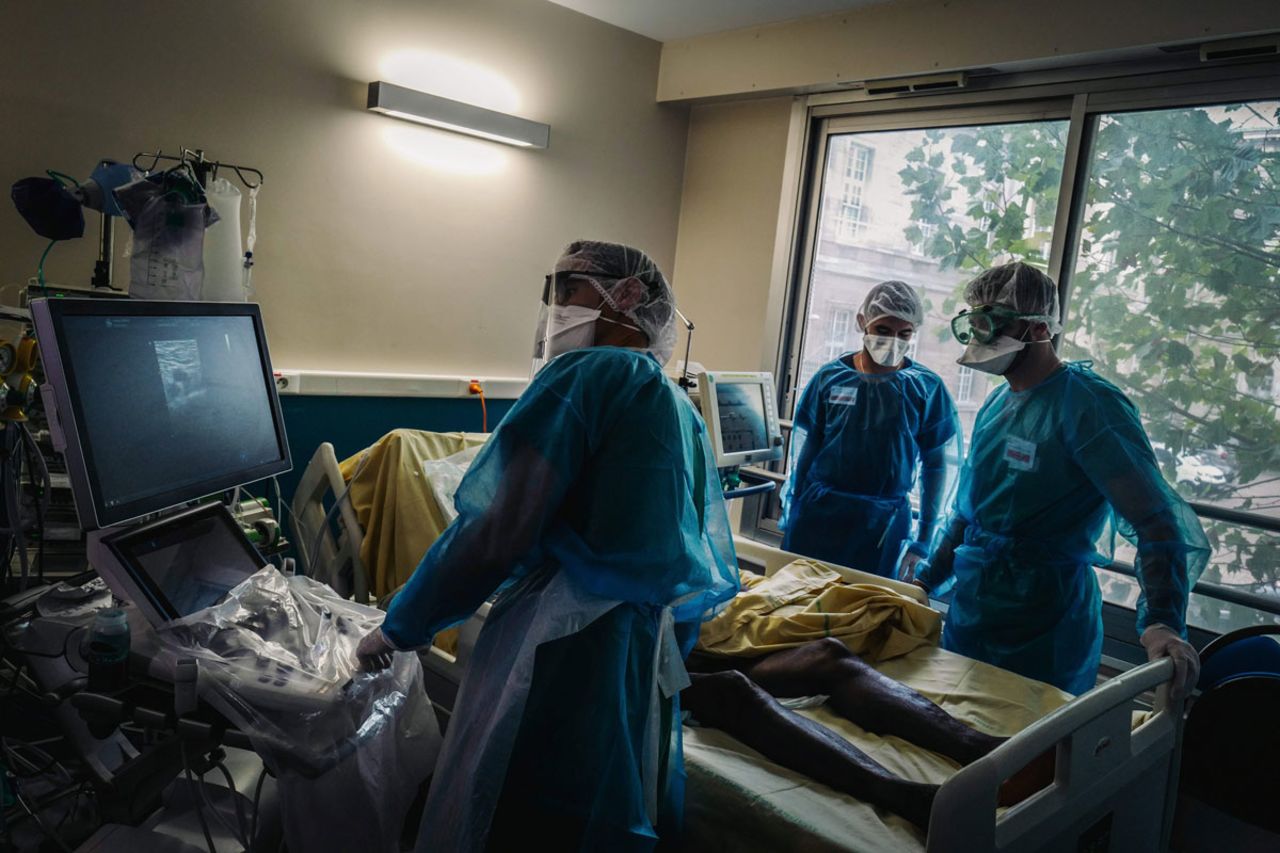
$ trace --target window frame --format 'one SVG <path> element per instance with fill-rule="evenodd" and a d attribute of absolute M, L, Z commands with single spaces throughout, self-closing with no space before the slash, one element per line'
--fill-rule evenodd
<path fill-rule="evenodd" d="M 1060 310 L 1069 318 L 1074 273 L 1087 192 L 1092 142 L 1100 117 L 1107 113 L 1203 106 L 1240 101 L 1280 99 L 1280 59 L 1242 60 L 1203 65 L 1179 57 L 1143 63 L 1124 63 L 983 77 L 958 93 L 873 97 L 861 92 L 824 93 L 797 99 L 787 168 L 794 192 L 790 202 L 784 194 L 778 247 L 786 252 L 786 262 L 775 266 L 774 296 L 782 302 L 775 311 L 781 322 L 774 359 L 779 411 L 786 419 L 793 411 L 806 331 L 805 319 L 819 239 L 822 187 L 833 136 L 889 130 L 911 130 L 1062 119 L 1069 121 L 1057 208 L 1053 213 L 1047 271 L 1059 284 Z M 1280 534 L 1280 519 L 1188 501 L 1198 516 Z M 781 533 L 774 519 L 765 515 L 771 499 L 751 499 L 742 511 L 741 533 L 778 544 Z M 1280 615 L 1280 601 L 1197 583 L 1194 593 Z M 1113 637 L 1108 630 L 1109 649 L 1122 648 L 1132 660 L 1137 637 Z M 1104 604 L 1104 621 L 1124 625 L 1126 608 Z M 771 474 L 776 481 L 784 475 L 784 464 L 773 464 Z M 1110 569 L 1132 575 L 1133 567 L 1115 563 Z M 1207 636 L 1210 632 L 1194 628 L 1194 635 Z M 1127 623 L 1132 635 L 1132 616 Z"/>

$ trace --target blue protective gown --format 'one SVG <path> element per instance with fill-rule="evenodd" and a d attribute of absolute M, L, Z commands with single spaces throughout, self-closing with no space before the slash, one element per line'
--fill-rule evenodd
<path fill-rule="evenodd" d="M 866 374 L 851 366 L 849 354 L 822 367 L 807 384 L 795 413 L 791 448 L 792 470 L 783 492 L 783 549 L 883 576 L 893 576 L 903 543 L 912 539 L 912 517 L 909 496 L 920 472 L 921 487 L 920 524 L 910 547 L 923 556 L 943 508 L 959 462 L 960 429 L 955 406 L 939 375 L 908 359 L 900 370 L 885 374 Z"/>
<path fill-rule="evenodd" d="M 1112 536 L 1103 537 L 1109 521 L 1138 546 L 1137 570 L 1143 593 L 1138 602 L 1138 631 L 1158 622 L 1184 634 L 1188 592 L 1208 560 L 1209 544 L 1193 511 L 1163 479 L 1135 406 L 1113 385 L 1093 372 L 1085 362 L 1065 365 L 1036 387 L 1017 393 L 1004 384 L 989 396 L 978 415 L 957 492 L 955 510 L 921 579 L 932 590 L 954 577 L 955 593 L 943 630 L 944 647 L 1080 694 L 1095 685 L 1102 641 L 1101 598 L 1093 566 L 1109 563 Z"/>
<path fill-rule="evenodd" d="M 653 669 L 670 657 L 659 654 L 664 625 L 673 620 L 682 655 L 692 648 L 703 613 L 733 596 L 739 588 L 731 535 L 704 425 L 686 395 L 666 378 L 654 357 L 628 350 L 600 347 L 565 353 L 544 366 L 474 460 L 455 495 L 459 516 L 427 553 L 415 573 L 389 607 L 383 630 L 401 648 L 425 646 L 436 632 L 468 618 L 500 585 L 506 584 L 481 633 L 476 656 L 504 660 L 500 672 L 469 670 L 448 736 L 463 716 L 486 744 L 485 725 L 508 732 L 515 744 L 497 760 L 496 778 L 455 780 L 466 786 L 501 786 L 491 828 L 478 831 L 499 847 L 521 837 L 557 849 L 649 850 L 656 842 L 658 827 L 648 817 L 639 771 L 647 756 L 646 713 L 651 724 Z M 677 827 L 683 795 L 677 696 L 662 702 L 663 825 Z M 518 720 L 484 720 L 499 705 L 463 708 L 465 694 L 484 694 L 474 683 L 488 678 L 506 707 L 523 707 Z M 504 658 L 494 644 L 520 646 L 527 636 L 521 618 L 555 640 Z M 440 828 L 425 815 L 418 849 L 438 849 Z M 578 602 L 565 624 L 548 631 L 559 602 Z M 532 683 L 510 685 L 521 653 Z M 580 602 L 623 602 L 590 612 Z"/>

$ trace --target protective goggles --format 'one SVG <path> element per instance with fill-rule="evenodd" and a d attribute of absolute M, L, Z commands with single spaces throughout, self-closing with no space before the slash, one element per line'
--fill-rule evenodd
<path fill-rule="evenodd" d="M 991 343 L 1005 329 L 1019 320 L 1043 319 L 1042 315 L 1021 313 L 1002 306 L 989 305 L 964 310 L 951 321 L 951 329 L 955 338 L 964 346 L 975 340 L 981 344 Z"/>

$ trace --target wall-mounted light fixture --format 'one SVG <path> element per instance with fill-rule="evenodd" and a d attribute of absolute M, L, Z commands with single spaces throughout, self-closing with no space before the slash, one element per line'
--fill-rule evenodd
<path fill-rule="evenodd" d="M 368 109 L 391 116 L 463 134 L 521 147 L 548 148 L 550 129 L 548 125 L 381 81 L 369 83 Z"/>

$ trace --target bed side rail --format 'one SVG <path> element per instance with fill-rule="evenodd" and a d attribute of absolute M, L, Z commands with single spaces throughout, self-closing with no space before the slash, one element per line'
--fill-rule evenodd
<path fill-rule="evenodd" d="M 1177 775 L 1183 703 L 1168 701 L 1168 683 L 1175 669 L 1168 658 L 1141 665 L 1102 684 L 1023 730 L 989 755 L 961 770 L 940 788 L 932 810 L 927 845 L 928 853 L 950 853 L 954 851 L 1088 851 L 1092 853 L 1166 850 Z M 1049 786 L 997 816 L 997 795 L 1002 782 L 1049 749 L 1056 750 L 1055 779 Z M 1157 692 L 1153 714 L 1137 729 L 1131 727 L 1135 698 L 1155 687 Z"/>

